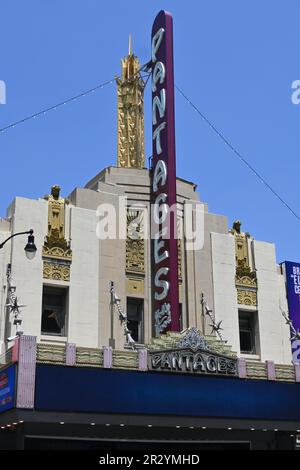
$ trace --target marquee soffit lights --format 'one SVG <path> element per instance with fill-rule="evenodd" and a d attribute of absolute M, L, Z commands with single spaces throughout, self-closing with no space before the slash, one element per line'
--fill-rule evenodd
<path fill-rule="evenodd" d="M 23 424 L 24 422 L 23 420 L 19 420 L 19 422 L 8 423 L 8 424 L 0 426 L 0 429 L 4 429 L 9 428 L 13 426 L 17 426 L 19 424 Z M 112 425 L 109 423 L 105 423 L 106 428 Z M 262 429 L 261 431 L 266 432 L 271 431 L 267 429 Z M 147 427 L 151 428 L 153 425 L 148 423 Z M 294 432 L 300 433 L 300 429 L 296 429 Z M 120 423 L 120 426 L 123 427 L 126 425 L 124 423 Z M 201 429 L 206 430 L 207 428 L 208 427 L 202 426 Z M 94 426 L 97 423 L 91 422 L 90 425 Z M 189 429 L 195 429 L 195 427 L 193 426 L 189 426 Z M 250 428 L 250 431 L 254 431 L 257 429 L 255 428 Z M 66 423 L 62 421 L 58 424 L 63 425 Z M 276 428 L 272 431 L 277 432 L 280 430 Z M 174 427 L 178 429 L 182 427 L 178 425 Z M 232 428 L 228 426 L 227 430 L 232 430 Z M 294 437 L 294 434 L 290 434 L 290 437 Z"/>

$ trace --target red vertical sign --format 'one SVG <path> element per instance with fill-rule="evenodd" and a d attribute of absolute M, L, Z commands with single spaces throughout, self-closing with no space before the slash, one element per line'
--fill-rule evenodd
<path fill-rule="evenodd" d="M 152 58 L 152 110 L 153 144 L 152 205 L 151 223 L 152 249 L 153 291 L 153 304 L 155 331 L 157 335 L 162 333 L 166 330 L 179 331 L 178 259 L 176 229 L 177 220 L 176 213 L 176 177 L 175 144 L 174 95 L 173 46 L 173 23 L 171 14 L 161 10 L 154 22 L 152 30 L 151 52 Z"/>

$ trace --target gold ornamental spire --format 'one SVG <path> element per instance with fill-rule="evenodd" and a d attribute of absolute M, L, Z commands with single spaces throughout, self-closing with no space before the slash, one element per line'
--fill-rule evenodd
<path fill-rule="evenodd" d="M 122 78 L 116 78 L 117 85 L 118 105 L 118 166 L 130 168 L 144 168 L 145 163 L 144 142 L 144 90 L 145 84 L 139 73 L 140 65 L 138 59 L 132 52 L 132 38 L 130 33 L 129 40 L 129 51 L 127 56 L 121 61 L 122 71 Z"/>
<path fill-rule="evenodd" d="M 129 52 L 128 54 L 129 56 L 132 55 L 132 36 L 130 32 L 129 39 Z"/>

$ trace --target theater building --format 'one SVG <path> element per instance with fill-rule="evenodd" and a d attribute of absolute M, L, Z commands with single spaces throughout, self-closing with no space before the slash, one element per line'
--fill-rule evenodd
<path fill-rule="evenodd" d="M 239 220 L 229 224 L 226 216 L 211 213 L 193 182 L 174 176 L 177 208 L 176 219 L 177 238 L 164 255 L 160 249 L 153 255 L 152 223 L 153 181 L 164 179 L 163 173 L 155 173 L 155 159 L 148 169 L 145 161 L 143 95 L 145 83 L 139 72 L 140 65 L 130 46 L 129 53 L 122 61 L 122 74 L 117 80 L 118 146 L 116 165 L 104 168 L 82 188 L 76 187 L 67 198 L 57 184 L 38 200 L 16 197 L 0 222 L 0 242 L 14 234 L 33 228 L 37 254 L 30 262 L 24 255 L 24 237 L 13 237 L 0 251 L 0 345 L 1 349 L 0 390 L 0 448 L 35 449 L 167 449 L 175 446 L 180 449 L 294 449 L 300 427 L 300 364 L 292 353 L 286 264 L 277 265 L 274 244 L 257 240 L 242 228 Z M 157 306 L 166 288 L 174 286 L 174 276 L 179 297 L 175 304 L 177 324 L 174 319 L 173 298 Z M 157 273 L 155 261 L 173 256 L 165 272 L 173 278 L 163 278 Z M 184 230 L 188 222 L 199 229 L 197 241 L 188 239 Z M 152 45 L 157 56 L 164 39 L 157 35 Z M 153 83 L 162 84 L 162 67 Z M 157 106 L 159 117 L 161 112 L 161 102 Z"/>

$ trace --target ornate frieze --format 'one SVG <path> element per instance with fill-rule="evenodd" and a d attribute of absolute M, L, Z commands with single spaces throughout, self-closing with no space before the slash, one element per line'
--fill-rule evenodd
<path fill-rule="evenodd" d="M 70 281 L 70 265 L 68 264 L 61 264 L 57 262 L 51 261 L 44 261 L 43 268 L 43 278 L 46 279 L 64 281 Z"/>
<path fill-rule="evenodd" d="M 66 241 L 67 240 L 59 241 L 51 240 L 46 243 L 45 244 L 43 248 L 43 256 L 52 259 L 58 259 L 71 261 L 72 259 L 72 252 L 69 245 Z"/>
<path fill-rule="evenodd" d="M 256 290 L 250 291 L 252 290 L 247 290 L 237 289 L 237 296 L 238 304 L 240 304 L 250 306 L 257 306 L 257 294 Z"/>

